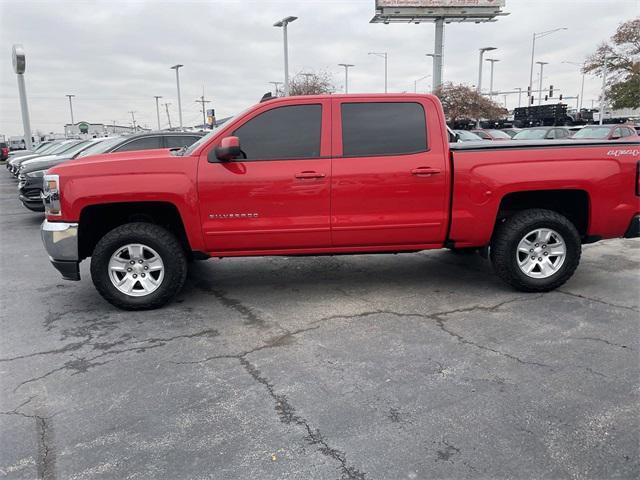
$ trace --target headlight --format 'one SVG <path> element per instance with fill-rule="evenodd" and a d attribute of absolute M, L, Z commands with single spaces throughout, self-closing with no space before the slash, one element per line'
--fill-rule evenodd
<path fill-rule="evenodd" d="M 58 175 L 44 175 L 42 198 L 45 206 L 45 214 L 52 216 L 61 216 L 60 192 L 59 190 L 60 184 Z"/>
<path fill-rule="evenodd" d="M 39 178 L 43 177 L 46 170 L 38 170 L 40 171 L 35 171 L 27 173 L 25 175 L 30 178 Z"/>

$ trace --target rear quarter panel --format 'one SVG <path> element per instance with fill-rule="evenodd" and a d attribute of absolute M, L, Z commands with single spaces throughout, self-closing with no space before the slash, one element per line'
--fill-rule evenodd
<path fill-rule="evenodd" d="M 632 216 L 640 210 L 640 199 L 635 194 L 636 164 L 640 158 L 640 145 L 627 146 L 613 144 L 606 146 L 544 147 L 538 148 L 455 151 L 453 155 L 454 163 L 454 181 L 450 238 L 458 247 L 487 245 L 490 241 L 501 201 L 509 193 L 540 190 L 584 190 L 589 198 L 588 235 L 609 238 L 622 236 L 628 226 Z"/>

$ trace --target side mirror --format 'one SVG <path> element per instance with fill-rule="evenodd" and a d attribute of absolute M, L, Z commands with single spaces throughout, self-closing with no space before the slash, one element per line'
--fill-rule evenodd
<path fill-rule="evenodd" d="M 216 159 L 222 161 L 229 161 L 239 157 L 242 155 L 239 138 L 235 136 L 230 136 L 222 139 L 220 145 L 214 149 Z"/>

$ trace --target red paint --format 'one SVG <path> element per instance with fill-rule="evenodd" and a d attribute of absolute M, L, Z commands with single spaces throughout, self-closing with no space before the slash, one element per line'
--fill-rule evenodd
<path fill-rule="evenodd" d="M 268 255 L 408 251 L 442 247 L 448 239 L 460 247 L 488 245 L 502 198 L 509 193 L 536 190 L 584 190 L 590 201 L 588 235 L 610 238 L 622 236 L 634 214 L 640 213 L 640 197 L 635 195 L 636 164 L 640 156 L 640 144 L 584 147 L 528 148 L 450 152 L 441 104 L 433 95 L 392 95 L 341 95 L 281 98 L 258 104 L 226 125 L 188 156 L 174 156 L 167 150 L 139 151 L 108 154 L 67 162 L 49 171 L 60 175 L 62 216 L 48 218 L 52 221 L 78 221 L 83 207 L 117 202 L 160 201 L 172 203 L 180 213 L 191 248 L 217 256 Z M 246 121 L 276 106 L 310 104 L 323 105 L 320 159 L 208 162 L 209 154 Z M 359 102 L 408 101 L 422 103 L 426 116 L 429 149 L 415 154 L 342 158 L 341 103 L 355 100 Z M 632 153 L 618 154 L 624 149 Z"/>

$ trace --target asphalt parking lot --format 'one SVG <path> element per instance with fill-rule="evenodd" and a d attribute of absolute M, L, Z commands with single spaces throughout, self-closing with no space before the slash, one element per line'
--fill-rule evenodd
<path fill-rule="evenodd" d="M 90 280 L 87 261 L 82 264 L 82 282 L 64 282 L 49 264 L 39 238 L 40 215 L 27 212 L 16 199 L 16 183 L 0 170 L 1 325 L 0 478 L 91 479 L 285 479 L 639 478 L 640 241 L 618 240 L 585 246 L 581 268 L 561 290 L 545 295 L 516 293 L 493 276 L 490 265 L 479 257 L 440 251 L 404 255 L 231 259 L 194 263 L 186 287 L 176 302 L 159 311 L 131 313 L 116 310 L 99 297 Z"/>

